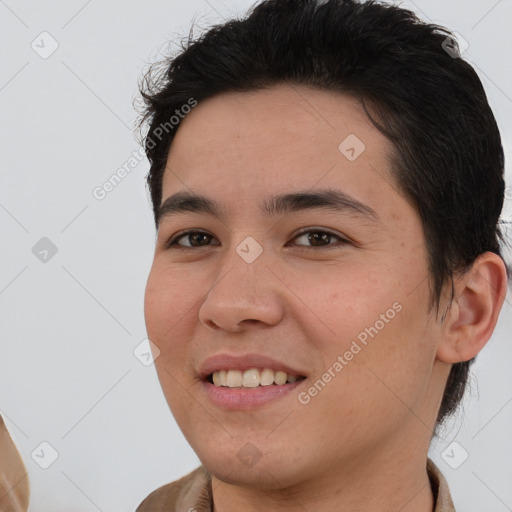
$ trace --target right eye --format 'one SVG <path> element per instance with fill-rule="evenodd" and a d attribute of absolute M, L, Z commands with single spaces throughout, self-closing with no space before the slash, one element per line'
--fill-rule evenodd
<path fill-rule="evenodd" d="M 172 237 L 166 244 L 166 248 L 170 249 L 174 247 L 183 248 L 188 248 L 201 247 L 209 245 L 220 245 L 218 244 L 209 244 L 210 240 L 215 240 L 213 236 L 206 232 L 189 230 L 189 231 L 182 232 Z M 181 239 L 189 242 L 184 244 L 178 243 Z"/>

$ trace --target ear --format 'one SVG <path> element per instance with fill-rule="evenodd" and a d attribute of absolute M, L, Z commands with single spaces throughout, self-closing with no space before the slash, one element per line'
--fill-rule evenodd
<path fill-rule="evenodd" d="M 491 252 L 485 252 L 477 258 L 470 269 L 459 277 L 454 279 L 454 298 L 452 304 L 448 308 L 442 328 L 442 335 L 437 351 L 437 359 L 447 363 L 456 363 L 472 359 L 480 352 L 492 335 L 507 292 L 507 273 L 505 264 L 501 257 Z"/>

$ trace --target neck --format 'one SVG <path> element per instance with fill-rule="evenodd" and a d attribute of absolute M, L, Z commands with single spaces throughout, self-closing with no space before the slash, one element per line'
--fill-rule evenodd
<path fill-rule="evenodd" d="M 276 484 L 257 488 L 253 485 L 235 482 L 223 482 L 212 476 L 212 489 L 214 505 L 214 512 L 233 512 L 242 509 L 246 512 L 267 511 L 303 512 L 308 509 L 317 512 L 363 511 L 396 512 L 432 512 L 434 508 L 434 499 L 425 463 L 426 453 L 421 453 L 407 453 L 402 457 L 385 457 L 379 458 L 372 454 L 368 461 L 360 460 L 330 472 L 316 475 L 313 479 L 299 481 L 291 486 L 283 487 L 278 485 L 278 478 L 271 478 Z M 272 470 L 268 470 L 266 476 L 268 477 Z"/>

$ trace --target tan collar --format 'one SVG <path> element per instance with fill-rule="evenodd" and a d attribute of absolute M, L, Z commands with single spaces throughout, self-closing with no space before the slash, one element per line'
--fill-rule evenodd
<path fill-rule="evenodd" d="M 434 512 L 455 512 L 454 505 L 450 493 L 448 485 L 443 475 L 434 463 L 428 458 L 427 465 L 427 470 L 434 496 L 435 502 Z"/>

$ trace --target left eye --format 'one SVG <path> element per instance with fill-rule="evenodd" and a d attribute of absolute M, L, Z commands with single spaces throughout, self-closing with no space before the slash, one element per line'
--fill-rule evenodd
<path fill-rule="evenodd" d="M 335 245 L 331 242 L 333 238 L 342 243 L 349 243 L 343 239 L 339 236 L 327 231 L 317 230 L 304 231 L 293 239 L 296 241 L 301 239 L 305 242 L 311 244 L 311 247 L 318 247 L 328 245 Z"/>

